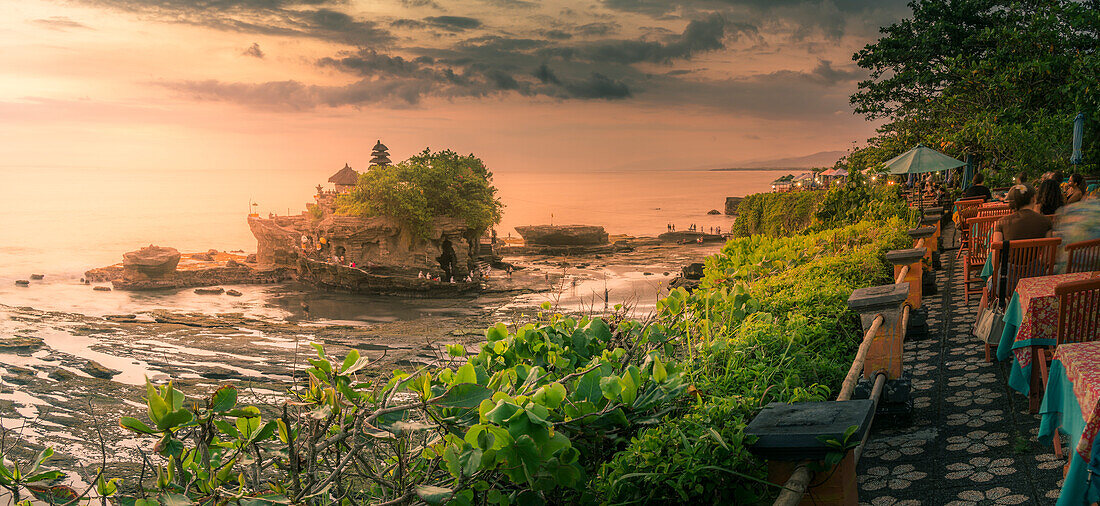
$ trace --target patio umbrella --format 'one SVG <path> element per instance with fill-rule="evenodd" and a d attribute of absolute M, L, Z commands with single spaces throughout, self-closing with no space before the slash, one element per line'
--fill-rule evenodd
<path fill-rule="evenodd" d="M 941 171 L 959 167 L 966 163 L 919 144 L 916 147 L 886 162 L 885 166 L 889 169 L 889 174 L 911 174 Z"/>
<path fill-rule="evenodd" d="M 1084 113 L 1079 113 L 1075 116 L 1072 143 L 1073 149 L 1070 161 L 1071 164 L 1078 165 L 1082 163 L 1083 154 L 1082 153 L 1082 149 L 1084 122 Z"/>

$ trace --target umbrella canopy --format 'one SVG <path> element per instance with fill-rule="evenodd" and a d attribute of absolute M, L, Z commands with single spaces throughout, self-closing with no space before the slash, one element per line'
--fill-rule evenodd
<path fill-rule="evenodd" d="M 885 166 L 889 169 L 889 174 L 911 174 L 947 170 L 965 165 L 965 163 L 919 144 L 916 147 L 886 162 Z"/>
<path fill-rule="evenodd" d="M 837 169 L 833 172 L 832 176 L 837 177 L 847 176 L 849 172 L 844 169 Z"/>
<path fill-rule="evenodd" d="M 821 176 L 834 176 L 835 174 L 835 170 L 833 169 L 828 169 L 820 173 Z"/>
<path fill-rule="evenodd" d="M 1075 116 L 1072 143 L 1073 148 L 1070 163 L 1076 165 L 1082 164 L 1082 147 L 1084 124 L 1084 113 L 1079 113 Z"/>

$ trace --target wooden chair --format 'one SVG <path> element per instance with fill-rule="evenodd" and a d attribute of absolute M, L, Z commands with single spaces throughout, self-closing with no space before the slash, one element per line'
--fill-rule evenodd
<path fill-rule="evenodd" d="M 1100 340 L 1100 277 L 1085 280 L 1062 283 L 1055 288 L 1055 294 L 1059 300 L 1058 324 L 1056 337 L 1058 345 Z M 1049 364 L 1053 357 L 1053 349 L 1041 348 L 1037 352 L 1042 384 L 1046 386 L 1049 376 Z M 1057 458 L 1062 458 L 1060 438 L 1056 430 L 1052 440 Z"/>
<path fill-rule="evenodd" d="M 994 226 L 1001 217 L 975 217 L 967 219 L 966 225 L 968 230 L 968 246 L 964 268 L 964 288 L 965 300 L 968 304 L 972 293 L 982 293 L 981 287 L 971 289 L 971 283 L 982 282 L 980 278 L 974 276 L 974 271 L 980 272 L 984 265 L 988 256 Z"/>
<path fill-rule="evenodd" d="M 980 217 L 1000 217 L 1012 214 L 1012 210 L 1006 203 L 1001 205 L 991 206 L 984 206 L 979 208 L 978 215 Z"/>
<path fill-rule="evenodd" d="M 1007 294 L 1013 293 L 1019 280 L 1025 278 L 1052 275 L 1059 247 L 1061 243 L 1061 238 L 1046 238 L 1010 241 L 1007 256 L 1008 263 Z M 1004 252 L 1003 248 L 1004 242 L 991 244 L 990 248 L 995 266 Z M 995 276 L 991 293 L 998 293 L 998 287 L 999 279 Z"/>
<path fill-rule="evenodd" d="M 1064 247 L 1068 257 L 1066 273 L 1100 271 L 1100 238 L 1068 244 Z"/>
<path fill-rule="evenodd" d="M 955 259 L 962 258 L 969 245 L 970 239 L 970 231 L 968 219 L 977 217 L 980 209 L 980 205 L 972 205 L 958 210 L 959 226 L 958 228 L 960 236 L 960 246 Z"/>

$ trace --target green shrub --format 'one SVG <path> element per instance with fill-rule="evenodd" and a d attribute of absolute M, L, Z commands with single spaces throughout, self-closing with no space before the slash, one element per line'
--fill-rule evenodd
<path fill-rule="evenodd" d="M 816 208 L 824 197 L 824 191 L 797 191 L 782 193 L 759 193 L 746 196 L 739 204 L 737 210 L 737 217 L 731 229 L 734 236 L 742 237 L 758 234 L 770 236 L 781 236 L 798 232 L 812 224 Z"/>

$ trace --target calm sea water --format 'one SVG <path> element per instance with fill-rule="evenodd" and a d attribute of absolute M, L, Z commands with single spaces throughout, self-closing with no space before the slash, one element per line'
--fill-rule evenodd
<path fill-rule="evenodd" d="M 255 251 L 255 242 L 245 222 L 252 201 L 260 214 L 299 214 L 310 200 L 316 185 L 327 180 L 330 171 L 190 170 L 184 171 L 9 167 L 0 167 L 0 304 L 99 314 L 135 311 L 159 307 L 213 311 L 239 310 L 267 304 L 267 293 L 258 287 L 239 300 L 200 298 L 188 291 L 172 294 L 94 293 L 76 283 L 86 269 L 120 262 L 123 253 L 150 244 L 172 246 L 184 252 L 212 249 Z M 498 233 L 503 236 L 514 235 L 514 226 L 529 224 L 602 224 L 611 234 L 654 235 L 664 232 L 669 222 L 684 230 L 690 224 L 728 229 L 733 218 L 705 214 L 712 209 L 723 210 L 725 198 L 769 190 L 770 181 L 790 171 L 668 171 L 548 172 L 495 172 L 495 183 L 506 208 Z M 29 278 L 31 274 L 44 274 L 47 278 L 28 289 L 14 286 L 14 280 Z"/>

